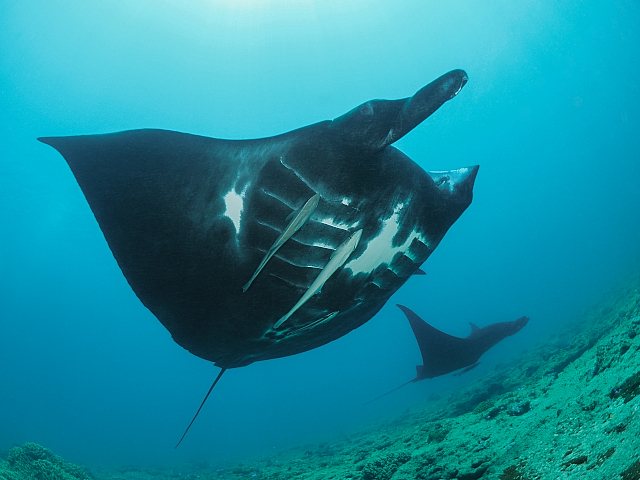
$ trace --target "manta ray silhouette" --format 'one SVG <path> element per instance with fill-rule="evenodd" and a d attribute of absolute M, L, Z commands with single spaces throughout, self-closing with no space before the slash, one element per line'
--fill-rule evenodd
<path fill-rule="evenodd" d="M 120 268 L 139 299 L 157 317 L 180 346 L 222 368 L 211 389 L 227 369 L 307 351 L 337 339 L 371 319 L 431 254 L 448 230 L 470 204 L 478 166 L 427 172 L 391 145 L 412 130 L 447 101 L 455 97 L 468 80 L 465 71 L 455 69 L 432 82 L 410 97 L 397 100 L 372 100 L 331 121 L 324 121 L 273 137 L 249 140 L 224 140 L 164 130 L 148 129 L 98 135 L 38 138 L 61 152 L 78 182 Z"/>
<path fill-rule="evenodd" d="M 426 322 L 411 310 L 403 305 L 396 305 L 403 311 L 409 322 L 419 346 L 424 364 L 416 366 L 417 374 L 415 378 L 388 392 L 366 403 L 365 405 L 385 396 L 411 383 L 447 374 L 462 369 L 457 375 L 464 373 L 476 367 L 481 356 L 492 347 L 505 338 L 518 332 L 528 323 L 529 318 L 524 316 L 514 321 L 494 323 L 482 328 L 471 323 L 471 334 L 465 338 L 455 337 L 438 330 Z"/>

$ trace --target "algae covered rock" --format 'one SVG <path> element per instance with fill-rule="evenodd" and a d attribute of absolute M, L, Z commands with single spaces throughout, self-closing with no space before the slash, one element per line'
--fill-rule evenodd
<path fill-rule="evenodd" d="M 492 401 L 483 401 L 476 406 L 474 410 L 474 413 L 482 413 L 488 409 L 493 407 L 496 403 Z"/>
<path fill-rule="evenodd" d="M 400 466 L 411 459 L 411 454 L 406 451 L 399 451 L 377 456 L 365 465 L 362 471 L 362 480 L 389 480 Z"/>
<path fill-rule="evenodd" d="M 66 462 L 60 457 L 54 454 L 48 449 L 37 444 L 33 443 L 25 443 L 23 447 L 13 447 L 8 454 L 7 461 L 0 463 L 0 480 L 91 480 L 91 477 L 81 468 L 73 464 Z"/>

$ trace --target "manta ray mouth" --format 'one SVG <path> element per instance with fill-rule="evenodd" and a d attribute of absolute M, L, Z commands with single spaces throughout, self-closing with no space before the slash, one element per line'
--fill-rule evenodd
<path fill-rule="evenodd" d="M 468 81 L 468 77 L 465 73 L 462 77 L 460 85 L 456 91 L 455 91 L 451 97 L 452 98 L 454 98 L 461 90 L 467 82 Z"/>

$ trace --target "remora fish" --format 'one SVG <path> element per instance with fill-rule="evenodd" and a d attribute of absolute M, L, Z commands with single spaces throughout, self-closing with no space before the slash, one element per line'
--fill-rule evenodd
<path fill-rule="evenodd" d="M 321 290 L 323 286 L 333 273 L 343 265 L 359 243 L 362 233 L 362 228 L 354 233 L 344 242 L 337 248 L 331 256 L 329 261 L 305 293 L 289 312 L 280 319 L 273 327 L 275 329 L 281 325 L 300 307 L 310 298 Z"/>
<path fill-rule="evenodd" d="M 289 224 L 273 244 L 268 251 L 251 278 L 243 288 L 243 293 L 247 290 L 266 264 L 282 245 L 302 227 L 317 208 L 320 197 L 319 193 L 315 195 L 309 199 L 299 211 L 291 213 L 296 215 Z"/>

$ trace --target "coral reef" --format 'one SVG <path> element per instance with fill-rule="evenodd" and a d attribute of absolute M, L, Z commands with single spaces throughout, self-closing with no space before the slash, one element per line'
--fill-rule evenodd
<path fill-rule="evenodd" d="M 54 454 L 48 449 L 37 444 L 33 443 L 25 443 L 23 447 L 14 447 L 9 451 L 6 462 L 0 462 L 0 480 L 91 480 L 91 477 L 81 468 L 73 464 L 66 462 L 60 457 Z"/>
<path fill-rule="evenodd" d="M 405 463 L 411 459 L 411 453 L 404 451 L 388 453 L 379 455 L 367 463 L 362 470 L 362 480 L 389 480 L 397 470 L 399 466 Z"/>

